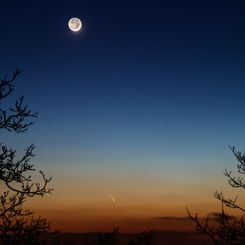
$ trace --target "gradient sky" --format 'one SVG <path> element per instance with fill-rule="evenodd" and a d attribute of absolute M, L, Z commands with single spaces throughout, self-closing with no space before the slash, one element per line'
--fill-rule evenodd
<path fill-rule="evenodd" d="M 186 216 L 185 207 L 189 206 L 195 211 L 205 214 L 219 208 L 218 202 L 213 199 L 212 194 L 216 189 L 230 191 L 221 172 L 226 168 L 233 168 L 235 161 L 227 145 L 234 145 L 241 150 L 245 150 L 244 133 L 245 46 L 245 4 L 240 1 L 200 1 L 89 1 L 56 1 L 2 0 L 0 4 L 1 13 L 0 18 L 0 76 L 9 75 L 17 67 L 25 70 L 16 81 L 15 96 L 24 94 L 26 101 L 34 111 L 39 111 L 39 117 L 36 123 L 27 133 L 18 135 L 1 132 L 2 141 L 22 151 L 28 144 L 33 143 L 37 146 L 34 162 L 37 169 L 42 169 L 49 175 L 53 176 L 52 186 L 55 190 L 52 196 L 30 201 L 29 205 L 50 218 L 59 229 L 74 230 L 85 229 L 84 220 L 91 223 L 87 227 L 100 228 L 99 223 L 112 225 L 123 224 L 117 220 L 128 220 L 169 216 Z M 74 16 L 81 18 L 83 25 L 82 32 L 72 33 L 67 26 L 68 19 Z"/>

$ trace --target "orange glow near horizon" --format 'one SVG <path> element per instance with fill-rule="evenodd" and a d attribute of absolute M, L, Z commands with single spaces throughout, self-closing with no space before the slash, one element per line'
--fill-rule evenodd
<path fill-rule="evenodd" d="M 114 166 L 104 164 L 103 166 L 94 165 L 88 166 L 77 166 L 71 169 L 66 166 L 60 166 L 58 172 L 53 168 L 47 167 L 45 169 L 49 176 L 54 176 L 50 186 L 55 189 L 51 195 L 45 195 L 44 198 L 33 198 L 28 199 L 26 207 L 32 209 L 36 215 L 40 215 L 50 220 L 52 229 L 71 232 L 78 232 L 102 230 L 109 230 L 115 227 L 120 227 L 120 231 L 137 231 L 152 228 L 167 230 L 196 230 L 192 223 L 187 219 L 186 206 L 190 209 L 193 214 L 197 213 L 204 218 L 207 214 L 220 211 L 220 202 L 216 200 L 213 196 L 214 191 L 218 190 L 222 191 L 229 197 L 233 197 L 237 194 L 240 198 L 241 195 L 228 185 L 219 168 L 215 169 L 211 175 L 209 168 L 202 170 L 202 176 L 199 168 L 193 168 L 188 172 L 182 173 L 177 167 L 171 165 L 166 172 L 164 166 L 147 166 L 124 168 L 121 166 L 112 167 Z"/>
<path fill-rule="evenodd" d="M 97 178 L 92 178 L 96 181 L 88 181 L 88 175 L 84 178 L 77 178 L 74 174 L 62 182 L 62 177 L 56 176 L 54 184 L 55 189 L 53 195 L 47 195 L 43 198 L 37 198 L 28 200 L 27 204 L 36 214 L 46 218 L 51 221 L 51 228 L 66 232 L 76 232 L 97 231 L 110 230 L 114 227 L 120 227 L 120 231 L 125 232 L 135 232 L 153 228 L 161 230 L 195 230 L 193 223 L 187 219 L 186 207 L 190 208 L 193 214 L 197 213 L 203 217 L 212 212 L 219 212 L 220 208 L 220 203 L 212 197 L 211 181 L 205 185 L 200 183 L 193 185 L 192 182 L 167 182 L 166 179 L 154 176 L 145 178 L 147 185 L 140 183 L 144 177 L 136 178 L 130 182 L 122 182 L 119 177 L 117 181 L 108 179 L 106 184 Z M 222 185 L 217 182 L 217 188 Z M 135 185 L 131 184 L 134 180 Z"/>

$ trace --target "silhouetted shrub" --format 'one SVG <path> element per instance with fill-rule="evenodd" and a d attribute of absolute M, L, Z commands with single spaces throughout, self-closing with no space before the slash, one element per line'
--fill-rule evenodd
<path fill-rule="evenodd" d="M 221 212 L 213 214 L 212 213 L 211 218 L 217 223 L 213 225 L 210 225 L 210 215 L 207 216 L 204 225 L 201 221 L 197 214 L 193 216 L 187 208 L 187 212 L 191 220 L 195 222 L 198 229 L 196 230 L 209 236 L 213 243 L 218 245 L 229 244 L 245 244 L 245 222 L 244 218 L 245 208 L 237 203 L 238 199 L 237 195 L 234 199 L 227 198 L 220 192 L 216 191 L 214 194 L 214 197 L 221 202 Z M 233 176 L 231 171 L 225 170 L 224 175 L 227 177 L 229 185 L 234 188 L 239 188 L 245 191 L 245 183 L 242 176 L 245 174 L 245 154 L 235 150 L 235 147 L 230 147 L 230 148 L 236 159 L 238 161 L 237 168 L 238 176 Z M 241 212 L 241 216 L 239 217 L 232 216 L 227 214 L 225 210 L 225 207 L 237 210 Z"/>

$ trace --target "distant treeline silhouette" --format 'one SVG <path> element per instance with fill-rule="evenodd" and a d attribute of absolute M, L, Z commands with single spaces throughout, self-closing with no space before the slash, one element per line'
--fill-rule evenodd
<path fill-rule="evenodd" d="M 119 228 L 113 228 L 112 231 L 90 233 L 84 240 L 84 244 L 89 245 L 114 245 L 121 244 L 120 237 Z M 156 244 L 157 232 L 156 230 L 152 229 L 148 230 L 150 231 L 144 231 L 140 233 L 132 235 L 125 241 L 124 240 L 123 244 L 132 245 L 152 245 Z"/>

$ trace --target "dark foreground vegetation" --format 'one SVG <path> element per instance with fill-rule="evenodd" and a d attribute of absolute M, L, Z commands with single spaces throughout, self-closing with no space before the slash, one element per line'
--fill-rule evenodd
<path fill-rule="evenodd" d="M 198 216 L 198 214 L 192 215 L 187 207 L 187 212 L 191 220 L 193 220 L 196 225 L 197 231 L 201 233 L 206 234 L 214 244 L 219 245 L 245 245 L 245 221 L 244 217 L 245 211 L 244 203 L 238 199 L 237 195 L 231 198 L 224 195 L 223 192 L 217 191 L 214 193 L 214 197 L 221 203 L 221 208 L 220 212 L 211 215 L 215 217 L 215 224 L 210 223 L 211 218 L 208 214 L 205 222 L 202 222 Z M 240 189 L 244 195 L 245 185 L 244 177 L 245 173 L 245 153 L 236 150 L 235 147 L 229 147 L 233 154 L 237 162 L 236 169 L 237 167 L 237 174 L 235 174 L 230 170 L 225 169 L 224 174 L 227 179 L 229 185 L 235 190 Z M 234 216 L 228 213 L 229 208 L 231 210 L 235 210 L 240 213 L 240 216 Z"/>
<path fill-rule="evenodd" d="M 44 235 L 42 244 L 47 245 L 66 245 L 71 244 L 91 245 L 165 245 L 163 244 L 176 245 L 210 245 L 212 244 L 209 239 L 205 235 L 201 235 L 194 232 L 157 232 L 153 230 L 149 230 L 141 233 L 122 233 L 113 231 L 109 232 L 80 233 L 63 233 L 51 235 Z"/>

